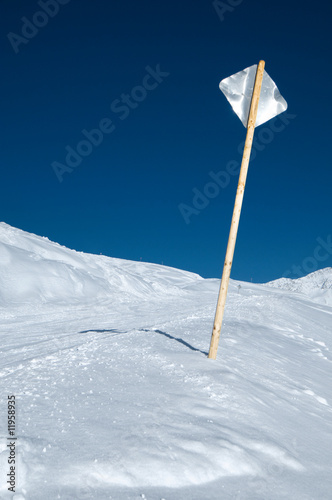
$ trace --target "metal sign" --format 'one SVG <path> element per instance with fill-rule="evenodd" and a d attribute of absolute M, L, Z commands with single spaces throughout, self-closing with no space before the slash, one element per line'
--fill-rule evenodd
<path fill-rule="evenodd" d="M 253 92 L 257 70 L 257 65 L 253 65 L 221 81 L 219 87 L 224 94 L 242 123 L 247 129 L 250 108 Z M 264 69 L 262 84 L 255 127 L 264 123 L 283 112 L 287 109 L 287 103 L 280 93 L 275 83 Z"/>

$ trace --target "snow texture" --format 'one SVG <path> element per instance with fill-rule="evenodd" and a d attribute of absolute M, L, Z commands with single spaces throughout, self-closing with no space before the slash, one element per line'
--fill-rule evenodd
<path fill-rule="evenodd" d="M 133 262 L 77 252 L 1 223 L 0 228 L 0 258 L 1 353 L 0 362 L 0 499 L 29 500 L 117 500 L 288 499 L 303 500 L 332 498 L 332 388 L 331 384 L 332 346 L 331 267 L 298 280 L 280 280 L 264 285 L 231 281 L 217 360 L 208 360 L 207 356 L 220 280 L 206 280 L 194 274 L 158 265 Z M 15 494 L 8 492 L 6 480 L 8 468 L 7 394 L 17 398 L 17 481 Z"/>

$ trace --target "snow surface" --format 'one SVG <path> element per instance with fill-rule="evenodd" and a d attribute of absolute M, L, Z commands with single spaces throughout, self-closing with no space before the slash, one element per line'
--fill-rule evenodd
<path fill-rule="evenodd" d="M 332 310 L 327 284 L 332 278 L 331 268 L 323 271 L 326 288 L 317 293 L 318 273 L 294 282 L 295 288 L 288 288 L 290 281 L 264 285 L 231 281 L 217 361 L 208 360 L 207 356 L 220 280 L 205 280 L 194 274 L 161 266 L 80 253 L 0 223 L 0 259 L 1 352 L 0 363 L 0 498 L 19 500 L 107 500 L 117 500 L 332 499 L 332 388 L 331 384 L 332 350 L 331 330 Z M 7 394 L 17 398 L 17 462 L 18 480 L 15 496 L 7 491 L 8 454 L 6 421 Z"/>

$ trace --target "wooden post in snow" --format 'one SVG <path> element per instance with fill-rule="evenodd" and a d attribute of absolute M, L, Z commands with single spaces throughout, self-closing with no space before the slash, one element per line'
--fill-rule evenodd
<path fill-rule="evenodd" d="M 215 317 L 209 352 L 208 357 L 212 359 L 216 359 L 217 352 L 220 334 L 223 318 L 230 276 L 236 240 L 240 217 L 248 168 L 252 146 L 257 114 L 260 95 L 265 65 L 265 61 L 260 61 L 257 70 L 251 103 L 247 127 L 247 132 L 240 172 L 238 185 L 233 214 L 228 243 L 224 265 L 218 300 Z"/>

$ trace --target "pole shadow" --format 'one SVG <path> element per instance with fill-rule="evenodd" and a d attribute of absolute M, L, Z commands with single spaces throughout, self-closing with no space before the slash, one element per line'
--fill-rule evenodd
<path fill-rule="evenodd" d="M 191 350 L 194 351 L 199 352 L 205 355 L 208 355 L 208 352 L 203 351 L 197 348 L 196 348 L 187 342 L 180 338 L 177 338 L 167 333 L 160 330 L 151 330 L 172 340 L 174 340 L 185 346 Z"/>

